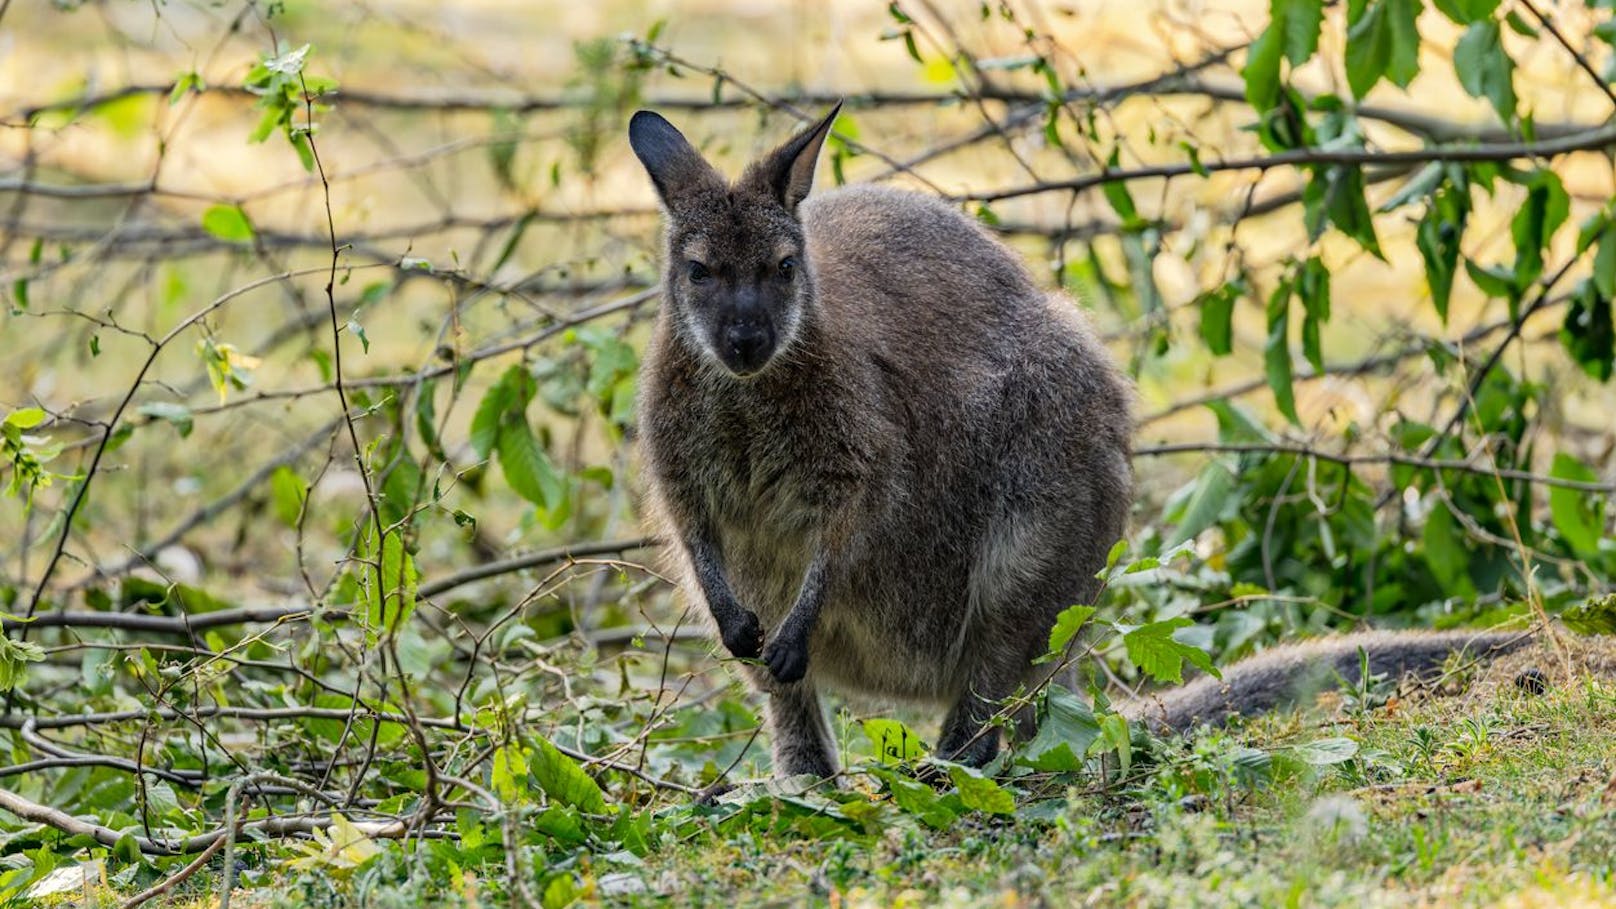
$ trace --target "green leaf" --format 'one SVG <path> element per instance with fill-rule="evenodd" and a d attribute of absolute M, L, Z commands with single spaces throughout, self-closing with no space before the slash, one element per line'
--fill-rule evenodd
<path fill-rule="evenodd" d="M 34 407 L 16 409 L 8 414 L 4 421 L 4 425 L 14 427 L 18 429 L 31 429 L 41 424 L 46 418 L 47 414 L 43 409 Z"/>
<path fill-rule="evenodd" d="M 1214 524 L 1234 500 L 1236 481 L 1233 471 L 1221 460 L 1212 460 L 1202 470 L 1195 481 L 1195 487 L 1184 507 L 1182 515 L 1173 531 L 1166 539 L 1165 546 L 1174 547 L 1194 538 Z"/>
<path fill-rule="evenodd" d="M 1267 316 L 1269 332 L 1264 351 L 1266 376 L 1279 410 L 1292 424 L 1300 425 L 1294 400 L 1292 363 L 1288 340 L 1289 310 L 1291 284 L 1287 280 L 1277 288 L 1270 297 L 1267 307 Z"/>
<path fill-rule="evenodd" d="M 498 443 L 498 456 L 503 473 L 511 488 L 525 499 L 548 510 L 559 509 L 565 501 L 565 487 L 562 479 L 529 427 L 524 423 L 508 424 L 501 428 Z"/>
<path fill-rule="evenodd" d="M 1206 653 L 1199 648 L 1176 640 L 1173 636 L 1174 630 L 1195 624 L 1189 617 L 1180 616 L 1136 627 L 1123 633 L 1123 641 L 1129 657 L 1140 669 L 1158 681 L 1177 683 L 1182 681 L 1182 665 L 1186 661 L 1216 677 L 1222 677 Z"/>
<path fill-rule="evenodd" d="M 1515 283 L 1515 271 L 1502 266 L 1482 266 L 1467 258 L 1466 269 L 1468 275 L 1478 288 L 1490 297 L 1518 300 L 1521 290 Z"/>
<path fill-rule="evenodd" d="M 493 756 L 490 781 L 496 795 L 503 801 L 509 803 L 519 801 L 526 792 L 528 776 L 527 750 L 515 743 L 509 743 L 496 749 Z"/>
<path fill-rule="evenodd" d="M 1331 223 L 1345 234 L 1358 242 L 1361 247 L 1379 259 L 1385 259 L 1379 245 L 1373 218 L 1368 206 L 1362 170 L 1358 165 L 1336 165 L 1324 168 L 1323 207 Z"/>
<path fill-rule="evenodd" d="M 1425 272 L 1433 303 L 1443 323 L 1447 322 L 1449 303 L 1459 255 L 1459 240 L 1464 228 L 1463 213 L 1457 223 L 1448 219 L 1439 205 L 1433 202 L 1416 227 L 1416 244 L 1425 267 Z"/>
<path fill-rule="evenodd" d="M 1059 685 L 1049 685 L 1036 735 L 1018 753 L 1016 762 L 1041 772 L 1069 772 L 1083 770 L 1083 757 L 1101 734 L 1101 727 L 1090 706 L 1072 692 Z"/>
<path fill-rule="evenodd" d="M 191 410 L 185 405 L 172 402 L 149 402 L 139 406 L 136 413 L 172 424 L 181 438 L 189 437 L 193 428 L 193 419 Z"/>
<path fill-rule="evenodd" d="M 1040 662 L 1062 658 L 1069 643 L 1096 611 L 1094 607 L 1086 605 L 1075 605 L 1065 609 L 1057 616 L 1057 620 L 1049 635 L 1049 647 L 1044 658 L 1040 658 Z"/>
<path fill-rule="evenodd" d="M 1316 53 L 1323 16 L 1323 0 L 1271 0 L 1271 22 L 1283 23 L 1283 37 L 1284 55 L 1293 67 L 1302 65 Z"/>
<path fill-rule="evenodd" d="M 1434 161 L 1425 165 L 1412 177 L 1402 183 L 1397 192 L 1377 207 L 1376 213 L 1386 213 L 1414 202 L 1424 200 L 1446 181 L 1447 167 L 1444 162 Z"/>
<path fill-rule="evenodd" d="M 1457 523 L 1447 505 L 1439 501 L 1434 503 L 1424 526 L 1422 537 L 1424 558 L 1433 575 L 1448 596 L 1457 596 L 1474 590 L 1468 572 L 1469 556 Z"/>
<path fill-rule="evenodd" d="M 1580 558 L 1592 558 L 1597 554 L 1599 541 L 1605 530 L 1605 506 L 1603 497 L 1560 486 L 1551 486 L 1549 492 L 1550 513 L 1555 528 Z M 1583 482 L 1597 482 L 1599 478 L 1597 474 L 1572 455 L 1562 452 L 1555 454 L 1549 474 L 1554 478 Z"/>
<path fill-rule="evenodd" d="M 1232 314 L 1235 303 L 1245 291 L 1244 282 L 1227 282 L 1215 290 L 1202 295 L 1199 301 L 1201 315 L 1200 332 L 1210 351 L 1217 356 L 1228 355 L 1232 350 Z"/>
<path fill-rule="evenodd" d="M 214 205 L 205 211 L 201 220 L 201 225 L 205 231 L 217 238 L 227 242 L 240 243 L 250 242 L 254 236 L 254 230 L 244 211 L 236 205 Z"/>
<path fill-rule="evenodd" d="M 1434 6 L 1457 25 L 1466 25 L 1490 17 L 1499 4 L 1501 0 L 1433 0 Z"/>
<path fill-rule="evenodd" d="M 1355 98 L 1363 98 L 1385 74 L 1393 56 L 1393 30 L 1388 18 L 1389 0 L 1357 4 L 1359 16 L 1352 20 L 1350 10 L 1345 61 L 1348 82 Z"/>
<path fill-rule="evenodd" d="M 1359 747 L 1355 741 L 1342 737 L 1332 737 L 1294 746 L 1290 750 L 1298 759 L 1311 766 L 1328 766 L 1341 763 L 1351 759 L 1358 753 Z"/>
<path fill-rule="evenodd" d="M 288 528 L 295 528 L 301 515 L 306 495 L 306 487 L 296 472 L 286 465 L 280 465 L 270 475 L 271 499 L 276 517 Z"/>
<path fill-rule="evenodd" d="M 1592 277 L 1599 294 L 1607 300 L 1616 298 L 1616 221 L 1606 225 L 1599 238 L 1599 246 L 1594 259 L 1592 270 Z"/>
<path fill-rule="evenodd" d="M 10 691 L 14 689 L 20 689 L 26 676 L 26 664 L 36 662 L 42 662 L 45 658 L 44 650 L 38 645 L 32 642 L 15 640 L 0 632 L 0 691 Z"/>
<path fill-rule="evenodd" d="M 902 810 L 916 817 L 929 827 L 940 831 L 949 828 L 957 817 L 956 811 L 928 785 L 908 778 L 896 771 L 874 768 L 872 774 L 886 783 L 895 803 Z"/>
<path fill-rule="evenodd" d="M 1274 15 L 1269 25 L 1248 48 L 1245 65 L 1241 71 L 1244 82 L 1246 99 L 1259 113 L 1275 107 L 1280 96 L 1280 63 L 1285 51 L 1284 23 L 1282 12 L 1284 8 L 1280 0 L 1275 0 L 1273 5 Z"/>
<path fill-rule="evenodd" d="M 915 762 L 926 756 L 929 750 L 919 737 L 900 721 L 883 718 L 873 718 L 862 721 L 862 729 L 874 748 L 874 757 L 881 763 L 906 764 Z"/>
<path fill-rule="evenodd" d="M 512 395 L 503 377 L 485 393 L 474 414 L 470 430 L 470 442 L 479 459 L 488 459 L 497 446 L 502 422 L 511 406 Z"/>
<path fill-rule="evenodd" d="M 1419 36 L 1417 20 L 1423 7 L 1421 0 L 1386 0 L 1386 27 L 1389 33 L 1390 50 L 1385 72 L 1388 79 L 1405 90 L 1419 71 Z"/>
<path fill-rule="evenodd" d="M 1533 172 L 1526 180 L 1528 190 L 1526 198 L 1511 220 L 1511 233 L 1515 248 L 1514 285 L 1523 290 L 1541 275 L 1544 267 L 1543 251 L 1569 216 L 1570 199 L 1559 177 L 1551 170 L 1542 168 Z"/>
<path fill-rule="evenodd" d="M 950 778 L 958 789 L 962 803 L 968 808 L 993 814 L 1010 815 L 1015 813 L 1015 804 L 1013 796 L 996 782 L 978 770 L 958 764 L 949 765 Z"/>
<path fill-rule="evenodd" d="M 1320 336 L 1320 326 L 1329 321 L 1331 308 L 1330 273 L 1318 257 L 1312 257 L 1305 262 L 1296 283 L 1297 294 L 1304 306 L 1304 318 L 1302 336 L 1304 354 L 1317 373 L 1323 373 L 1324 367 Z"/>
<path fill-rule="evenodd" d="M 1471 24 L 1455 46 L 1453 57 L 1455 71 L 1463 88 L 1473 97 L 1488 99 L 1504 122 L 1509 123 L 1515 121 L 1517 100 L 1513 84 L 1514 62 L 1502 48 L 1500 28 L 1495 20 L 1488 18 Z"/>
<path fill-rule="evenodd" d="M 1601 293 L 1594 279 L 1584 279 L 1572 295 L 1571 304 L 1559 334 L 1563 344 L 1584 372 L 1602 382 L 1609 381 L 1616 366 L 1616 327 L 1613 323 L 1613 306 L 1611 298 Z"/>
<path fill-rule="evenodd" d="M 1599 598 L 1592 598 L 1569 608 L 1564 612 L 1562 618 L 1567 627 L 1580 634 L 1588 635 L 1597 634 L 1609 635 L 1616 634 L 1616 594 L 1608 594 Z"/>
<path fill-rule="evenodd" d="M 562 753 L 550 742 L 540 738 L 530 756 L 529 772 L 545 793 L 555 800 L 588 813 L 599 814 L 607 811 L 604 795 L 598 784 L 569 756 Z"/>
<path fill-rule="evenodd" d="M 380 590 L 371 590 L 367 596 L 367 616 L 370 630 L 377 634 L 390 634 L 404 625 L 412 614 L 416 605 L 418 575 L 411 557 L 404 546 L 402 534 L 395 529 L 384 534 L 380 556 Z"/>

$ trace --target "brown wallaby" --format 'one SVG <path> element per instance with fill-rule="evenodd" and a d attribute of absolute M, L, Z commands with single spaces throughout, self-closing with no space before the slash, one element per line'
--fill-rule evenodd
<path fill-rule="evenodd" d="M 1039 289 L 1016 256 L 965 215 L 934 198 L 885 188 L 853 186 L 809 196 L 817 157 L 837 110 L 728 181 L 666 120 L 647 110 L 633 115 L 629 143 L 652 179 L 666 215 L 664 297 L 640 377 L 640 422 L 650 514 L 661 526 L 690 597 L 705 603 L 724 646 L 736 657 L 762 659 L 745 671 L 765 693 L 777 776 L 835 774 L 835 748 L 818 695 L 820 687 L 950 706 L 936 749 L 941 756 L 980 765 L 997 754 L 998 730 L 984 725 L 1021 684 L 1042 681 L 1031 661 L 1044 652 L 1055 617 L 1068 605 L 1093 602 L 1109 549 L 1123 533 L 1132 498 L 1130 388 L 1071 300 Z M 1139 719 L 1172 729 L 1272 703 L 1302 666 L 1321 664 L 1318 653 L 1286 659 L 1283 652 L 1229 669 L 1224 682 L 1127 707 Z M 1373 654 L 1376 672 L 1429 665 L 1431 646 L 1411 645 Z M 1355 673 L 1356 636 L 1337 639 L 1330 665 Z M 1461 642 L 1432 636 L 1444 656 Z"/>

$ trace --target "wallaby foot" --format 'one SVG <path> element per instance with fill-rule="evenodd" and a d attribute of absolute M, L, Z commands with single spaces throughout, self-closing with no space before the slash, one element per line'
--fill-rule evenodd
<path fill-rule="evenodd" d="M 809 660 L 809 648 L 808 631 L 796 625 L 787 623 L 778 633 L 776 637 L 763 648 L 761 658 L 776 681 L 782 683 L 793 683 L 805 678 Z"/>
<path fill-rule="evenodd" d="M 977 767 L 987 764 L 997 755 L 1000 745 L 1000 729 L 989 723 L 1002 709 L 1006 700 L 1015 693 L 1026 674 L 1026 658 L 1018 653 L 1005 652 L 998 654 L 983 654 L 971 674 L 970 682 L 943 722 L 937 753 L 942 758 Z M 1029 733 L 1036 726 L 1036 717 L 1029 706 L 1023 706 L 1012 715 L 1018 727 L 1018 736 Z"/>
<path fill-rule="evenodd" d="M 720 623 L 720 637 L 727 650 L 736 658 L 745 659 L 758 658 L 763 648 L 764 630 L 756 614 L 749 610 L 742 608 L 729 617 L 729 621 Z"/>
<path fill-rule="evenodd" d="M 834 776 L 838 772 L 834 743 L 815 689 L 805 682 L 787 686 L 779 686 L 770 692 L 766 714 L 771 738 L 775 777 L 784 778 L 806 774 L 822 779 Z"/>

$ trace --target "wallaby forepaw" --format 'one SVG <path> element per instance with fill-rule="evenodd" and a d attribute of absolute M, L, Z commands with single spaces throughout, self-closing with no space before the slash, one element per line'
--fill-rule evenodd
<path fill-rule="evenodd" d="M 799 681 L 805 677 L 808 664 L 808 648 L 806 640 L 793 637 L 778 637 L 763 648 L 762 659 L 774 678 L 781 683 L 793 683 Z"/>
<path fill-rule="evenodd" d="M 764 630 L 756 615 L 749 610 L 741 609 L 739 619 L 720 629 L 722 642 L 728 651 L 736 658 L 747 659 L 757 658 L 763 650 Z"/>

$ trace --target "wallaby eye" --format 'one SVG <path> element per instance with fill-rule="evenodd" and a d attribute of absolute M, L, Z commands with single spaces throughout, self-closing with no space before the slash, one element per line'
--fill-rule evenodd
<path fill-rule="evenodd" d="M 797 263 L 795 257 L 791 256 L 787 256 L 781 260 L 778 266 L 779 273 L 782 278 L 789 279 L 793 277 Z"/>
<path fill-rule="evenodd" d="M 710 277 L 710 271 L 704 264 L 691 260 L 688 264 L 688 272 L 689 280 L 695 284 L 700 284 L 706 282 Z"/>

